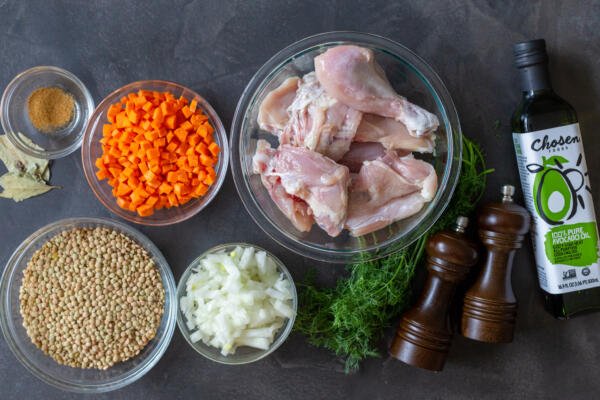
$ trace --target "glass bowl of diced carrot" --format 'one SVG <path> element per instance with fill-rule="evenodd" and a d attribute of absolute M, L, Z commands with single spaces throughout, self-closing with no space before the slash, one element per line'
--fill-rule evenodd
<path fill-rule="evenodd" d="M 131 83 L 111 93 L 98 106 L 91 117 L 85 131 L 82 147 L 82 159 L 85 176 L 93 192 L 103 205 L 115 214 L 131 222 L 153 226 L 169 225 L 188 219 L 199 212 L 210 203 L 220 189 L 226 174 L 229 156 L 226 132 L 221 120 L 208 102 L 197 93 L 181 85 L 167 81 L 150 80 Z"/>

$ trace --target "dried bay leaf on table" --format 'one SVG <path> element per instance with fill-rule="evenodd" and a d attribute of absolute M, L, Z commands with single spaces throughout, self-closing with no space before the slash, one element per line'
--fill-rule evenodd
<path fill-rule="evenodd" d="M 0 177 L 0 186 L 4 189 L 0 193 L 0 197 L 12 199 L 17 202 L 46 193 L 58 186 L 51 186 L 46 183 L 50 178 L 50 164 L 48 160 L 30 156 L 24 153 L 11 143 L 8 139 L 6 135 L 0 135 L 0 159 L 5 165 L 9 172 Z M 31 146 L 40 150 L 44 150 L 29 139 L 23 135 L 19 134 L 22 140 L 26 142 Z"/>
<path fill-rule="evenodd" d="M 27 155 L 17 148 L 11 143 L 6 135 L 0 135 L 0 158 L 7 168 L 9 173 L 14 173 L 27 174 L 38 177 L 47 181 L 50 177 L 49 166 L 49 160 L 37 158 Z M 23 135 L 19 134 L 22 140 L 26 142 L 31 146 L 40 150 L 44 150 L 42 148 Z"/>
<path fill-rule="evenodd" d="M 21 174 L 13 172 L 10 172 L 0 176 L 0 186 L 2 186 L 4 190 L 0 193 L 0 197 L 12 199 L 17 202 L 36 196 L 43 194 L 57 187 L 48 185 L 41 179 L 37 179 L 33 176 L 28 174 Z"/>

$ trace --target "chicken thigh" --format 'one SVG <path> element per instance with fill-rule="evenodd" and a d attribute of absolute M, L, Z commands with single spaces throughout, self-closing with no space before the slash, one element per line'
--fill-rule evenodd
<path fill-rule="evenodd" d="M 295 199 L 304 201 L 309 207 L 308 213 L 313 217 L 316 223 L 332 237 L 339 235 L 346 219 L 348 196 L 347 190 L 350 178 L 348 168 L 340 165 L 320 154 L 302 147 L 297 147 L 289 145 L 282 145 L 276 150 L 272 150 L 266 141 L 259 140 L 254 158 L 254 170 L 262 175 L 263 183 L 278 182 L 288 195 Z M 278 203 L 279 208 L 290 218 L 291 213 L 285 211 L 290 207 L 283 207 Z M 274 191 L 269 190 L 269 194 L 273 197 Z M 275 202 L 279 201 L 274 198 Z"/>
<path fill-rule="evenodd" d="M 357 110 L 395 119 L 403 123 L 409 131 L 418 136 L 437 129 L 439 122 L 435 115 L 410 102 L 405 98 L 397 94 L 391 86 L 380 66 L 376 63 L 373 52 L 369 49 L 351 45 L 344 45 L 331 48 L 314 59 L 316 76 L 328 95 Z"/>
<path fill-rule="evenodd" d="M 282 185 L 280 177 L 265 174 L 271 160 L 276 155 L 276 150 L 272 149 L 268 142 L 260 139 L 257 144 L 257 149 L 253 159 L 253 172 L 260 175 L 262 184 L 267 190 L 271 198 L 283 214 L 291 221 L 295 228 L 302 232 L 306 232 L 310 230 L 315 221 L 311 211 L 307 203 L 303 200 L 287 193 Z"/>
<path fill-rule="evenodd" d="M 435 135 L 429 133 L 425 133 L 419 136 L 412 136 L 404 124 L 391 118 L 382 117 L 372 114 L 364 114 L 353 141 L 360 142 L 374 142 L 381 143 L 386 149 L 391 150 L 401 149 L 425 153 L 429 153 L 433 152 Z"/>
<path fill-rule="evenodd" d="M 400 157 L 395 152 L 388 152 L 382 157 L 373 161 L 365 161 L 359 173 L 354 179 L 350 188 L 348 212 L 346 227 L 353 236 L 359 236 L 376 231 L 394 222 L 408 217 L 420 211 L 424 204 L 432 199 L 437 188 L 437 177 L 435 171 L 431 165 L 423 161 L 415 159 L 412 155 Z"/>
<path fill-rule="evenodd" d="M 362 113 L 351 108 L 331 97 L 325 92 L 313 72 L 304 76 L 300 82 L 294 100 L 288 108 L 290 118 L 280 138 L 280 143 L 303 147 L 325 155 L 335 161 L 340 159 L 348 150 L 353 139 L 361 119 Z"/>

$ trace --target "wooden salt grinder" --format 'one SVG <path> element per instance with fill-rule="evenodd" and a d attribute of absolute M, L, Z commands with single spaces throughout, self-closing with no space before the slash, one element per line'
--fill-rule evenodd
<path fill-rule="evenodd" d="M 512 288 L 511 275 L 514 253 L 521 247 L 524 236 L 529 231 L 530 217 L 526 209 L 514 203 L 512 197 L 515 190 L 514 186 L 506 185 L 502 187 L 503 200 L 499 203 L 492 203 L 485 205 L 478 216 L 479 236 L 487 251 L 487 256 L 483 267 L 475 283 L 465 294 L 461 324 L 462 335 L 471 339 L 491 343 L 507 343 L 512 342 L 516 316 L 517 304 Z"/>
<path fill-rule="evenodd" d="M 477 248 L 475 244 L 468 240 L 464 234 L 469 220 L 465 217 L 458 217 L 454 231 L 443 231 L 432 236 L 428 241 L 426 246 L 428 275 L 423 291 L 417 303 L 403 315 L 395 338 L 389 351 L 390 355 L 407 364 L 429 370 L 438 371 L 442 370 L 451 342 L 452 335 L 448 313 L 451 300 L 459 283 L 466 278 L 470 269 L 477 262 Z"/>

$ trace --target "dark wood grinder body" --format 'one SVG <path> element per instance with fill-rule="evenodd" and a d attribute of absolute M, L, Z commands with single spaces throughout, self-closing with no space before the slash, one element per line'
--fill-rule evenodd
<path fill-rule="evenodd" d="M 477 246 L 466 238 L 464 231 L 469 219 L 463 217 L 459 217 L 455 231 L 443 231 L 432 236 L 428 241 L 426 246 L 428 275 L 425 286 L 417 303 L 403 315 L 395 338 L 389 351 L 391 356 L 410 365 L 434 371 L 442 370 L 451 342 L 452 333 L 449 318 L 449 306 L 458 284 L 465 279 L 477 260 Z"/>
<path fill-rule="evenodd" d="M 477 279 L 471 288 L 465 294 L 461 324 L 462 335 L 471 339 L 491 343 L 507 343 L 512 342 L 517 310 L 517 302 L 512 288 L 511 275 L 514 255 L 517 249 L 521 247 L 524 236 L 529 231 L 530 217 L 526 209 L 513 202 L 514 186 L 506 185 L 502 187 L 503 198 L 502 202 L 488 204 L 483 207 L 478 218 L 479 236 L 487 251 L 486 259 Z"/>

